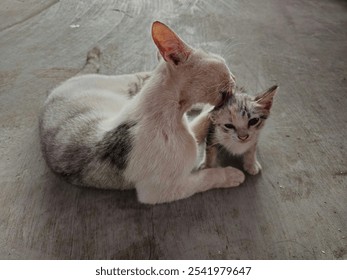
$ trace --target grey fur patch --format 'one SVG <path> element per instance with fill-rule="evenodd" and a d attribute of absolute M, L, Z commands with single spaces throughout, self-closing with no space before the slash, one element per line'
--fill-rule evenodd
<path fill-rule="evenodd" d="M 69 180 L 74 180 L 81 177 L 81 175 L 86 165 L 90 162 L 94 155 L 93 151 L 90 147 L 78 144 L 77 142 L 73 144 L 65 145 L 63 154 L 60 160 L 60 164 L 61 170 L 56 168 L 57 173 Z"/>
<path fill-rule="evenodd" d="M 70 136 L 70 141 L 63 145 L 57 138 L 58 133 L 65 130 L 65 126 L 59 126 L 61 127 L 46 130 L 41 133 L 42 150 L 48 164 L 53 171 L 65 178 L 68 182 L 73 182 L 81 180 L 85 167 L 95 158 L 95 148 L 89 145 L 90 140 L 94 137 L 96 128 L 98 125 L 99 119 L 93 119 L 81 124 L 77 127 L 74 123 L 66 124 L 66 126 L 74 126 L 75 130 L 74 134 Z M 79 114 L 75 114 L 70 116 L 76 117 Z"/>
<path fill-rule="evenodd" d="M 101 141 L 98 153 L 101 155 L 101 159 L 105 160 L 109 159 L 119 170 L 124 170 L 126 167 L 129 153 L 132 149 L 133 144 L 132 135 L 130 131 L 131 128 L 137 124 L 134 122 L 121 123 L 117 128 L 116 128 L 106 133 L 103 140 Z"/>

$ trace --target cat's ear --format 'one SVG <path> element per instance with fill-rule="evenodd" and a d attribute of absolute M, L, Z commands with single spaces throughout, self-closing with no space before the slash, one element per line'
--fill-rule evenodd
<path fill-rule="evenodd" d="M 168 27 L 164 24 L 158 21 L 155 21 L 152 26 L 152 37 L 160 53 L 164 60 L 173 64 L 178 65 L 185 62 L 188 58 L 192 51 L 192 49 L 185 43 Z"/>
<path fill-rule="evenodd" d="M 217 111 L 214 111 L 213 109 L 208 113 L 208 117 L 211 123 L 215 125 L 217 124 Z"/>
<path fill-rule="evenodd" d="M 266 110 L 270 110 L 272 106 L 274 96 L 277 91 L 278 87 L 279 86 L 275 85 L 268 89 L 264 92 L 256 96 L 254 100 L 262 107 Z"/>
<path fill-rule="evenodd" d="M 159 62 L 163 59 L 160 52 L 159 51 L 158 49 L 156 56 L 157 56 L 158 63 Z"/>

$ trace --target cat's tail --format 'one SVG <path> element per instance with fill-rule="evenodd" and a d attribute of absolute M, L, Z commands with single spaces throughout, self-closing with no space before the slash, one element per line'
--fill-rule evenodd
<path fill-rule="evenodd" d="M 99 48 L 98 47 L 94 47 L 94 48 L 89 51 L 88 50 L 87 56 L 86 63 L 78 74 L 79 75 L 89 74 L 98 73 L 100 68 L 100 60 L 101 52 Z"/>

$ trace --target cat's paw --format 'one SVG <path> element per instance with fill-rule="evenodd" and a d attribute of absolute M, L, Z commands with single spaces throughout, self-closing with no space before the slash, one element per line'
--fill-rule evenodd
<path fill-rule="evenodd" d="M 205 161 L 202 161 L 198 166 L 197 170 L 202 170 L 207 168 L 206 165 Z"/>
<path fill-rule="evenodd" d="M 241 170 L 231 167 L 225 167 L 224 170 L 225 170 L 226 180 L 226 187 L 234 187 L 238 186 L 243 183 L 245 179 L 245 175 L 244 174 Z"/>
<path fill-rule="evenodd" d="M 215 168 L 218 166 L 216 165 L 210 166 L 212 165 L 206 162 L 207 161 L 203 161 L 199 164 L 198 169 L 199 170 L 210 168 Z"/>
<path fill-rule="evenodd" d="M 259 162 L 257 161 L 250 163 L 245 163 L 243 167 L 244 167 L 245 171 L 251 175 L 255 175 L 259 173 L 260 172 L 262 168 Z"/>

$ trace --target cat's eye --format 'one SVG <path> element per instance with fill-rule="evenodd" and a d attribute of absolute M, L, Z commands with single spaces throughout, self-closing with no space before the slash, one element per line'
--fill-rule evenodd
<path fill-rule="evenodd" d="M 250 126 L 254 126 L 255 125 L 259 122 L 259 118 L 253 118 L 249 120 L 248 125 Z"/>
<path fill-rule="evenodd" d="M 230 123 L 226 124 L 224 124 L 224 127 L 228 129 L 235 129 L 234 125 Z"/>

